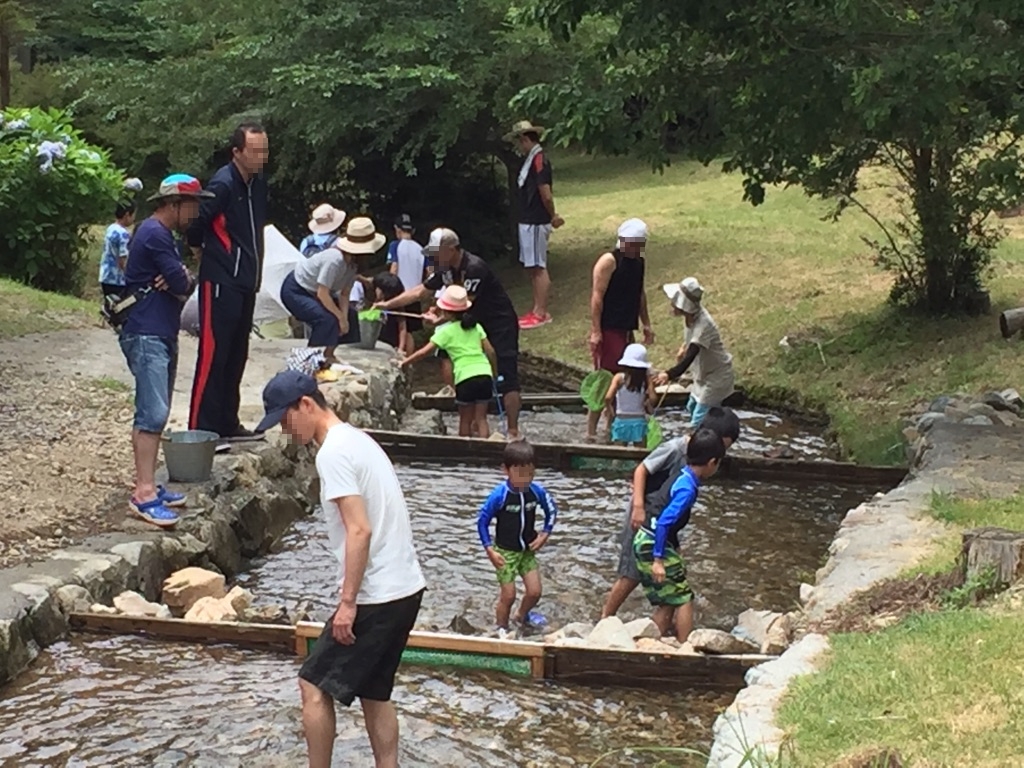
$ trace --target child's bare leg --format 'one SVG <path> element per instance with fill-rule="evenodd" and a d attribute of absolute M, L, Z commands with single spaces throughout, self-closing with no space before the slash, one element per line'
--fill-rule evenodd
<path fill-rule="evenodd" d="M 693 628 L 693 600 L 677 608 L 675 618 L 675 627 L 677 640 L 681 643 L 685 643 Z"/>
<path fill-rule="evenodd" d="M 473 405 L 458 405 L 459 423 L 459 436 L 463 437 L 467 437 L 471 436 L 471 429 L 473 422 Z"/>
<path fill-rule="evenodd" d="M 515 601 L 516 594 L 514 582 L 501 585 L 498 602 L 496 608 L 496 624 L 498 628 L 508 629 L 510 616 L 512 607 Z"/>
<path fill-rule="evenodd" d="M 477 437 L 484 439 L 488 438 L 490 434 L 488 419 L 488 402 L 474 404 L 473 408 L 474 414 L 473 419 L 477 426 Z"/>
<path fill-rule="evenodd" d="M 652 619 L 658 627 L 662 636 L 669 635 L 674 631 L 673 622 L 673 617 L 674 607 L 662 605 L 655 607 L 652 617 Z"/>
<path fill-rule="evenodd" d="M 524 594 L 516 614 L 516 621 L 522 623 L 525 621 L 530 611 L 536 606 L 540 599 L 542 594 L 542 588 L 539 570 L 535 569 L 523 575 L 524 589 Z"/>
<path fill-rule="evenodd" d="M 597 430 L 601 415 L 601 411 L 588 411 L 587 418 L 587 438 L 596 438 Z"/>

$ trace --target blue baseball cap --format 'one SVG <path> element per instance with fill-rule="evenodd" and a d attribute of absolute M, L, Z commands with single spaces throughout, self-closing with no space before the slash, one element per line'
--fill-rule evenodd
<path fill-rule="evenodd" d="M 271 379 L 265 387 L 262 394 L 265 412 L 265 416 L 256 428 L 256 432 L 263 432 L 272 427 L 280 424 L 287 410 L 298 402 L 302 397 L 311 395 L 319 389 L 315 378 L 299 371 L 289 369 L 280 372 Z"/>

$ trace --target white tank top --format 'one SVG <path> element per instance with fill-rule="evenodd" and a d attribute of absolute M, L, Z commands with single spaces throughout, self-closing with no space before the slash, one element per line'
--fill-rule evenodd
<path fill-rule="evenodd" d="M 646 386 L 638 391 L 629 390 L 624 384 L 616 391 L 616 416 L 623 417 L 633 417 L 646 416 L 645 411 L 644 404 L 646 396 Z"/>

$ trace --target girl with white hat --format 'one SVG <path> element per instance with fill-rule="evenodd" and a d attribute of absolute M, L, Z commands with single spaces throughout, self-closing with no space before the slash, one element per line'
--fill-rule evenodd
<path fill-rule="evenodd" d="M 655 394 L 652 372 L 646 349 L 642 344 L 634 343 L 627 346 L 618 364 L 620 372 L 615 374 L 605 398 L 607 407 L 614 413 L 611 432 L 611 442 L 640 447 L 646 446 L 648 418 L 648 409 L 653 406 Z"/>
<path fill-rule="evenodd" d="M 663 289 L 670 302 L 673 314 L 684 318 L 685 324 L 684 342 L 678 353 L 676 366 L 657 375 L 654 380 L 655 386 L 661 386 L 678 377 L 688 370 L 692 370 L 693 379 L 687 409 L 691 419 L 690 426 L 698 428 L 711 407 L 718 406 L 734 391 L 734 376 L 731 356 L 724 347 L 717 325 L 712 317 L 702 305 L 704 289 L 695 277 L 688 277 L 678 283 L 664 285 Z"/>
<path fill-rule="evenodd" d="M 400 366 L 409 365 L 432 354 L 438 349 L 444 350 L 452 362 L 455 396 L 460 419 L 459 436 L 468 437 L 472 435 L 472 426 L 476 424 L 478 437 L 486 439 L 490 435 L 487 416 L 490 400 L 495 397 L 494 382 L 496 355 L 484 329 L 468 312 L 474 306 L 463 286 L 453 284 L 445 287 L 436 304 L 443 324 L 438 327 L 427 344 L 401 361 Z"/>

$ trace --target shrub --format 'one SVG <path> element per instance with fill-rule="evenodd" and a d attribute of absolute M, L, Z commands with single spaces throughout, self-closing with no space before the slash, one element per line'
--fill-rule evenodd
<path fill-rule="evenodd" d="M 11 108 L 0 112 L 0 220 L 4 225 L 0 237 L 0 273 L 43 290 L 74 292 L 80 287 L 82 262 L 88 242 L 86 235 L 88 226 L 110 218 L 123 185 L 122 175 L 102 150 L 88 144 L 72 126 L 67 115 L 57 110 Z"/>

